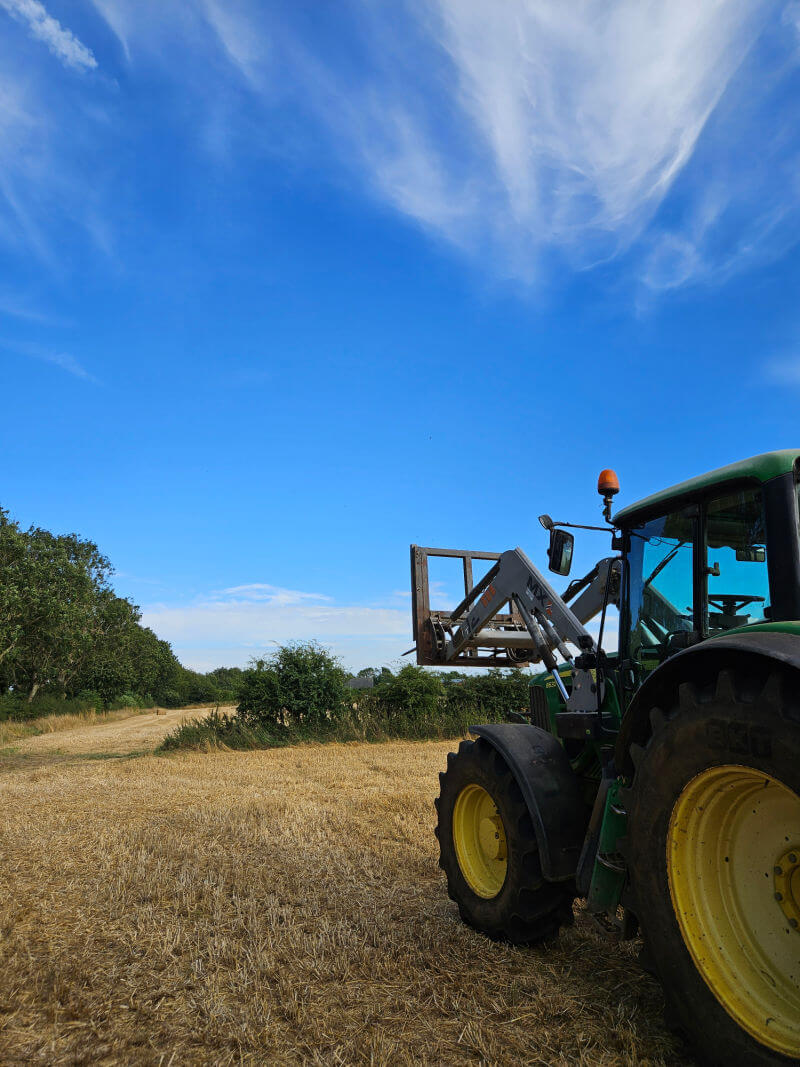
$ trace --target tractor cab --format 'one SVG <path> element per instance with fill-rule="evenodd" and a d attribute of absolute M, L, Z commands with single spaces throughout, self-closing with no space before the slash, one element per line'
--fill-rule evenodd
<path fill-rule="evenodd" d="M 798 531 L 798 452 L 786 451 L 762 455 L 685 482 L 621 510 L 612 519 L 621 532 L 625 563 L 620 609 L 619 661 L 628 669 L 630 689 L 635 689 L 654 668 L 675 653 L 707 639 L 745 628 L 762 628 L 800 619 L 800 547 Z"/>

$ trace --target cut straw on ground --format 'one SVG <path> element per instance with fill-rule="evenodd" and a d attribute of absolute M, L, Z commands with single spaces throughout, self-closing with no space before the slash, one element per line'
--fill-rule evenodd
<path fill-rule="evenodd" d="M 3 863 L 0 867 L 0 1059 L 3 1063 L 94 1064 L 378 1063 L 677 1064 L 693 1062 L 661 1023 L 661 991 L 634 961 L 635 946 L 618 947 L 598 933 L 584 913 L 551 947 L 526 949 L 493 943 L 461 924 L 436 865 L 433 801 L 450 742 L 312 745 L 269 751 L 95 760 L 83 741 L 69 762 L 22 764 L 4 775 Z"/>

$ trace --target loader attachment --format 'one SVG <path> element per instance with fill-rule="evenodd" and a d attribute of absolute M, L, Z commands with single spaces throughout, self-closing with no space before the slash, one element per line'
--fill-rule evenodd
<path fill-rule="evenodd" d="M 460 624 L 461 610 L 475 589 L 473 577 L 473 561 L 488 561 L 495 563 L 500 560 L 500 553 L 434 548 L 411 545 L 411 577 L 413 633 L 416 646 L 416 657 L 418 665 L 441 666 L 511 667 L 539 661 L 540 657 L 522 615 L 510 600 L 503 606 L 503 610 L 493 615 L 491 629 L 481 630 L 469 644 L 454 654 L 447 655 L 447 641 Z M 429 557 L 444 557 L 462 561 L 464 590 L 464 599 L 454 611 L 430 609 Z M 488 574 L 478 585 L 487 584 Z"/>
<path fill-rule="evenodd" d="M 618 578 L 618 559 L 601 560 L 586 579 L 572 585 L 583 590 L 572 609 L 519 547 L 499 554 L 427 548 L 411 545 L 413 628 L 419 665 L 514 666 L 541 661 L 553 677 L 553 681 L 568 708 L 582 712 L 596 709 L 600 689 L 589 671 L 597 666 L 597 646 L 584 624 L 608 601 L 614 577 Z M 428 564 L 431 556 L 462 560 L 465 593 L 462 601 L 450 611 L 431 609 Z M 556 656 L 569 663 L 579 653 L 570 697 L 559 674 Z M 476 584 L 473 580 L 473 561 L 490 561 L 494 564 Z M 592 696 L 581 693 L 585 685 Z"/>

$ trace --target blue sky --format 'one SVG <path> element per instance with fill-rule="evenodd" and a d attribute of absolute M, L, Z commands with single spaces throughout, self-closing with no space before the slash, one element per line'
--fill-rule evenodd
<path fill-rule="evenodd" d="M 518 544 L 542 562 L 546 538 L 535 516 L 596 522 L 595 478 L 601 466 L 619 471 L 623 502 L 745 455 L 794 445 L 800 389 L 800 3 L 511 0 L 502 6 L 474 0 L 339 1 L 153 0 L 0 0 L 0 350 L 4 476 L 0 502 L 20 521 L 92 537 L 117 566 L 115 585 L 191 667 L 235 664 L 286 639 L 316 637 L 354 666 L 392 662 L 409 646 L 408 543 L 500 550 Z M 576 574 L 609 549 L 602 536 L 588 534 L 578 543 Z"/>

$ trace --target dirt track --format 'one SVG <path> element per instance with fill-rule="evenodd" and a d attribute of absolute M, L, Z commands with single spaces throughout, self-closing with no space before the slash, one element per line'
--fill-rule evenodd
<path fill-rule="evenodd" d="M 17 741 L 13 747 L 20 754 L 40 755 L 46 753 L 83 756 L 92 754 L 105 755 L 115 754 L 126 755 L 154 750 L 167 734 L 183 721 L 207 714 L 208 708 L 181 708 L 166 711 L 158 715 L 154 712 L 133 713 L 130 717 L 106 723 L 96 723 L 67 730 L 43 734 Z M 231 711 L 231 707 L 220 710 Z"/>

